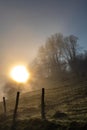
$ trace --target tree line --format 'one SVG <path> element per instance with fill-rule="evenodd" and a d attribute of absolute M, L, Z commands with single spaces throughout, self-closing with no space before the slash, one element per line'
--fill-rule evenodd
<path fill-rule="evenodd" d="M 78 37 L 74 36 L 75 35 L 64 36 L 60 33 L 56 33 L 56 34 L 50 36 L 47 40 L 45 44 L 40 46 L 38 50 L 38 52 L 36 57 L 33 61 L 31 65 L 31 70 L 35 78 L 39 79 L 48 78 L 56 80 L 63 79 L 67 77 L 68 76 L 72 78 L 73 76 L 80 79 L 83 78 L 83 79 L 87 77 L 87 51 L 84 51 L 80 50 L 80 45 L 78 43 Z"/>

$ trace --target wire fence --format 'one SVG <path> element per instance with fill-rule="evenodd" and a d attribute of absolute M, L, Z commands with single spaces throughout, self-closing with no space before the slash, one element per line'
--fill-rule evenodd
<path fill-rule="evenodd" d="M 86 94 L 87 88 L 87 81 L 79 81 L 79 86 L 78 83 L 68 83 L 57 87 L 49 88 L 45 88 L 44 99 L 44 110 L 46 118 L 50 119 L 54 119 L 54 118 L 58 119 L 73 120 L 87 120 L 87 98 Z M 24 94 L 20 94 L 18 108 L 17 114 L 17 118 L 24 119 L 34 117 L 41 117 L 42 111 L 41 105 L 42 101 L 42 89 L 38 89 L 40 90 L 31 91 Z M 8 100 L 6 100 L 6 104 L 5 113 L 8 115 L 13 115 L 15 103 L 15 98 L 12 97 Z M 1 114 L 4 113 L 3 104 L 2 102 L 0 105 L 0 110 Z"/>

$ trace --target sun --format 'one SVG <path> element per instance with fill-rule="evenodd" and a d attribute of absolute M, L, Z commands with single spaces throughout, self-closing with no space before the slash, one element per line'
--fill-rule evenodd
<path fill-rule="evenodd" d="M 15 81 L 19 83 L 23 83 L 27 82 L 28 78 L 29 80 L 30 74 L 25 66 L 21 65 L 19 65 L 14 67 L 13 67 L 10 72 L 10 77 Z"/>

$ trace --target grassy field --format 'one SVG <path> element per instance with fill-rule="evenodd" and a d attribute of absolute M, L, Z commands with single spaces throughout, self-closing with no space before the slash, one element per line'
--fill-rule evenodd
<path fill-rule="evenodd" d="M 39 129 L 46 130 L 46 129 L 48 130 L 48 125 L 50 130 L 70 129 L 70 127 L 74 127 L 72 126 L 79 127 L 77 130 L 82 128 L 86 129 L 87 115 L 87 105 L 86 86 L 86 81 L 84 82 L 73 82 L 75 83 L 69 82 L 67 83 L 66 81 L 61 84 L 58 82 L 53 81 L 51 82 L 43 83 L 43 85 L 45 89 L 45 112 L 47 121 L 45 121 L 45 122 L 41 120 L 41 89 L 37 89 L 37 90 L 21 94 L 20 93 L 20 98 L 18 110 L 17 119 L 17 129 L 22 130 L 26 130 L 28 129 L 35 130 Z M 7 129 L 9 129 L 11 125 L 13 112 L 15 104 L 15 97 L 10 97 L 7 101 L 6 99 L 7 109 L 7 116 L 4 120 L 3 109 L 3 105 L 1 101 L 0 105 L 0 126 L 0 130 Z M 38 127 L 34 128 L 33 127 L 32 128 L 30 127 L 35 124 Z M 4 123 L 7 128 L 4 128 Z M 43 124 L 46 124 L 44 129 Z M 20 125 L 20 129 L 18 128 Z M 31 124 L 33 124 L 32 125 L 28 125 Z M 73 128 L 74 130 L 76 129 L 74 128 Z M 37 122 L 36 124 L 34 123 Z M 23 126 L 24 123 L 24 128 Z M 29 122 L 31 123 L 28 123 Z M 2 126 L 2 129 L 1 128 Z"/>

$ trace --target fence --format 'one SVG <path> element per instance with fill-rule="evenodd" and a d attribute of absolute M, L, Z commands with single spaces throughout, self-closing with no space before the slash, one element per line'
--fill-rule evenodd
<path fill-rule="evenodd" d="M 26 93 L 27 94 L 20 94 L 20 96 L 19 98 L 19 94 L 17 94 L 16 103 L 14 107 L 15 99 L 13 98 L 11 99 L 6 101 L 4 96 L 3 100 L 4 112 L 5 117 L 7 115 L 13 115 L 13 124 L 14 124 L 16 117 L 20 119 L 24 119 L 32 117 L 40 117 L 43 119 L 51 119 L 56 118 L 65 117 L 65 120 L 69 119 L 74 120 L 78 120 L 82 119 L 83 120 L 87 120 L 87 103 L 86 90 L 86 86 L 87 82 L 85 81 L 84 83 L 82 82 L 79 83 L 79 86 L 76 85 L 78 84 L 73 84 L 71 87 L 70 84 L 65 85 L 54 88 L 45 88 L 38 90 Z M 14 108 L 15 106 L 15 110 Z"/>

